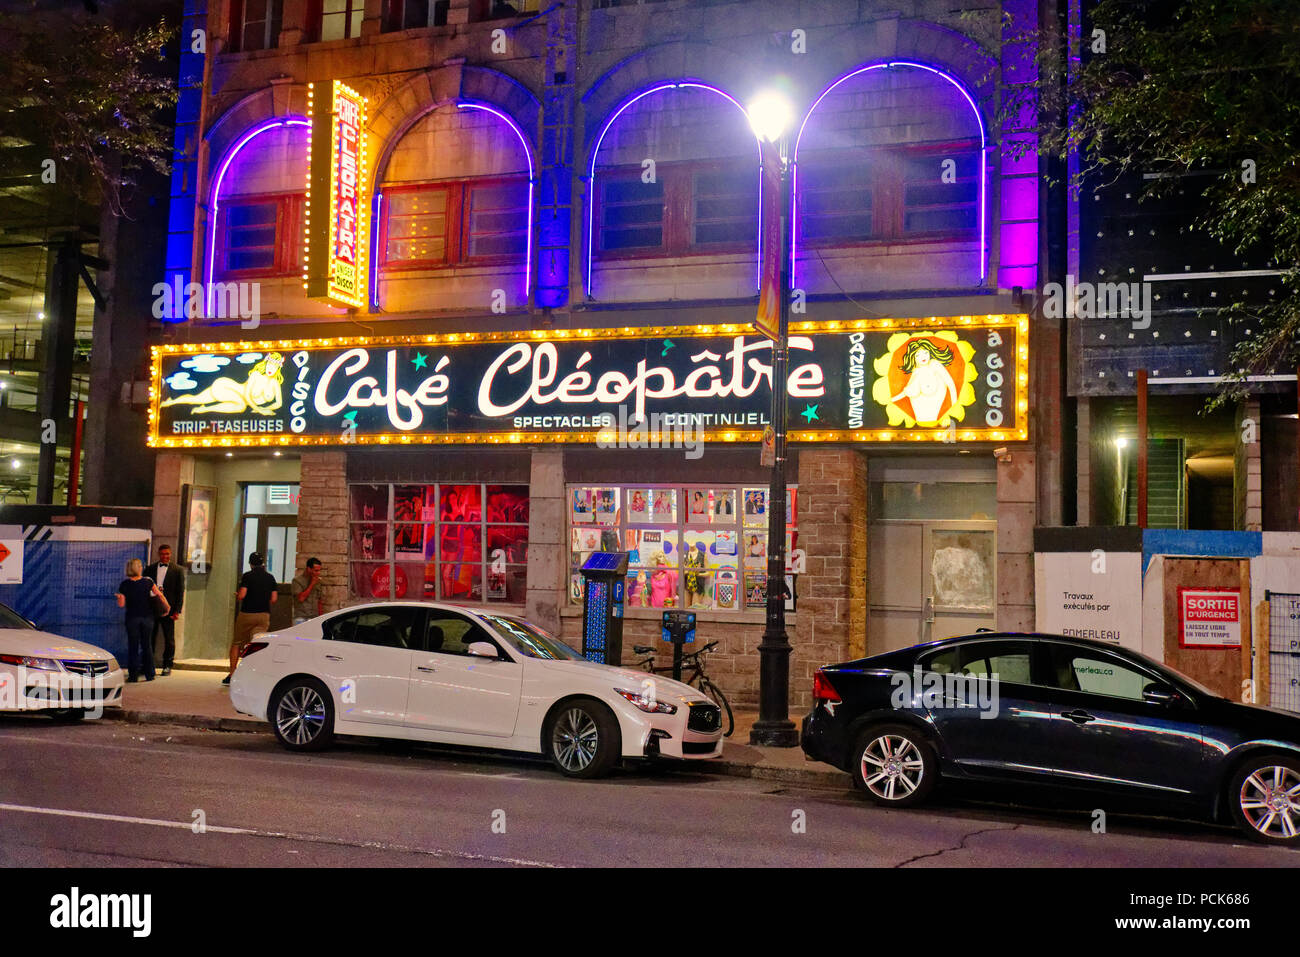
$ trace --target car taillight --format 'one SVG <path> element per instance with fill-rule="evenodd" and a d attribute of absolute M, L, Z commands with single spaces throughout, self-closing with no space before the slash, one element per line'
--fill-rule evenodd
<path fill-rule="evenodd" d="M 251 642 L 245 645 L 240 655 L 241 659 L 250 655 L 267 647 L 269 642 Z"/>
<path fill-rule="evenodd" d="M 814 673 L 813 682 L 813 697 L 815 701 L 841 702 L 841 697 L 832 685 L 823 671 L 819 669 Z"/>

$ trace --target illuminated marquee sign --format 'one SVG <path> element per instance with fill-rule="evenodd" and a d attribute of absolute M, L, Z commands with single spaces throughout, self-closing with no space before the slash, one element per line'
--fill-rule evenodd
<path fill-rule="evenodd" d="M 336 79 L 330 97 L 316 97 L 314 84 L 309 85 L 309 110 L 312 122 L 306 214 L 306 250 L 304 256 L 304 287 L 309 297 L 344 306 L 364 309 L 367 304 L 368 278 L 367 266 L 369 205 L 367 200 L 366 139 L 366 98 Z M 313 211 L 312 199 L 318 200 Z M 328 210 L 323 202 L 328 197 Z"/>
<path fill-rule="evenodd" d="M 478 333 L 156 346 L 153 351 L 149 444 L 164 447 L 366 444 L 605 443 L 643 422 L 647 440 L 697 427 L 707 441 L 757 442 L 770 418 L 771 342 L 743 324 Z M 789 440 L 797 442 L 1013 441 L 1028 438 L 1028 320 L 1023 314 L 791 323 L 789 374 Z"/>

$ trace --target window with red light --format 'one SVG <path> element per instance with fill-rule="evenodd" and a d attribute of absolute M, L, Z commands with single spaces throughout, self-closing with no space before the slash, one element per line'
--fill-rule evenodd
<path fill-rule="evenodd" d="M 350 577 L 352 595 L 361 598 L 420 598 L 452 601 L 523 604 L 526 583 L 529 505 L 528 486 L 475 483 L 412 484 L 351 486 Z"/>

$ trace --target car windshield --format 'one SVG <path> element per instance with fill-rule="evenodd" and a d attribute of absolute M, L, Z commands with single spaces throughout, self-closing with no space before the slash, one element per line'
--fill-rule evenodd
<path fill-rule="evenodd" d="M 531 658 L 553 660 L 569 659 L 582 660 L 580 655 L 566 644 L 538 627 L 525 620 L 494 615 L 481 615 L 483 619 L 493 626 L 497 633 L 521 654 Z"/>
<path fill-rule="evenodd" d="M 5 605 L 0 604 L 0 628 L 9 629 L 29 629 L 33 626 L 24 618 Z"/>
<path fill-rule="evenodd" d="M 1127 653 L 1140 661 L 1154 671 L 1163 676 L 1190 686 L 1202 694 L 1214 698 L 1222 698 L 1222 695 L 1185 674 L 1157 661 L 1143 653 L 1130 649 L 1124 649 Z"/>

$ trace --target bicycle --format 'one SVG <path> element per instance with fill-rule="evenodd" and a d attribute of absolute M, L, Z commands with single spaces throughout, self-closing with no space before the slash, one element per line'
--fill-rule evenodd
<path fill-rule="evenodd" d="M 713 641 L 694 651 L 682 655 L 682 681 L 698 688 L 717 705 L 725 716 L 725 726 L 724 737 L 730 737 L 734 730 L 734 717 L 729 701 L 719 687 L 708 678 L 704 669 L 703 656 L 716 646 L 719 642 Z M 636 655 L 649 655 L 635 665 L 652 674 L 672 675 L 673 669 L 671 665 L 663 666 L 655 666 L 655 650 L 654 646 L 634 645 L 633 650 Z M 689 678 L 686 673 L 689 668 L 690 672 Z"/>

